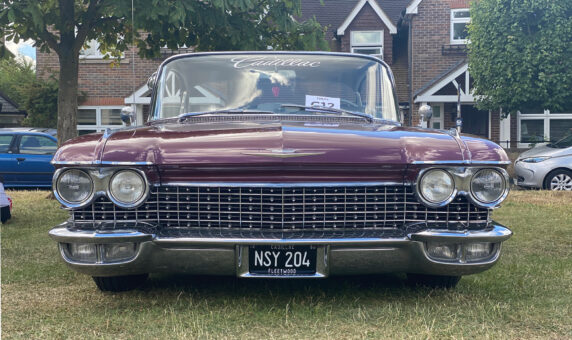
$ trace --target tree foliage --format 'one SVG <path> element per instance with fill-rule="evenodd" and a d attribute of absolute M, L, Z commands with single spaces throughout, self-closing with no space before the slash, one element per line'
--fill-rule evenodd
<path fill-rule="evenodd" d="M 17 104 L 21 110 L 26 111 L 28 115 L 23 122 L 23 126 L 28 126 L 54 128 L 57 126 L 57 95 L 58 90 L 57 81 L 54 79 L 45 80 L 36 78 L 34 70 L 31 64 L 13 59 L 0 60 L 0 90 Z"/>
<path fill-rule="evenodd" d="M 131 9 L 132 0 L 0 0 L 0 36 L 5 35 L 8 40 L 33 39 L 42 51 L 54 51 L 58 56 L 60 64 L 58 103 L 58 138 L 60 143 L 77 135 L 76 125 L 79 53 L 84 44 L 93 39 L 98 40 L 100 51 L 119 58 L 131 43 L 138 47 L 140 55 L 146 57 L 159 57 L 161 47 L 176 49 L 181 46 L 193 47 L 197 50 L 265 50 L 270 47 L 274 49 L 327 49 L 323 31 L 320 25 L 313 19 L 301 24 L 292 19 L 300 14 L 301 0 L 134 0 L 134 14 Z"/>
<path fill-rule="evenodd" d="M 471 23 L 469 27 L 469 67 L 471 75 L 475 81 L 475 93 L 478 97 L 478 106 L 487 109 L 496 109 L 500 107 L 507 112 L 513 112 L 531 107 L 548 109 L 561 112 L 572 108 L 572 0 L 480 0 L 471 2 Z"/>

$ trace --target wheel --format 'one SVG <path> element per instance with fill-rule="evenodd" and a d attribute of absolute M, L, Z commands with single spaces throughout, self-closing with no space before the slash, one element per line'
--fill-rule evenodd
<path fill-rule="evenodd" d="M 461 276 L 443 276 L 437 275 L 415 274 L 407 274 L 408 279 L 411 284 L 425 286 L 435 288 L 453 288 L 457 285 L 461 278 Z"/>
<path fill-rule="evenodd" d="M 568 191 L 572 191 L 572 171 L 564 169 L 557 169 L 548 174 L 545 180 L 544 185 L 545 189 L 556 191 L 562 191 L 560 190 Z"/>
<path fill-rule="evenodd" d="M 108 277 L 93 277 L 93 279 L 99 289 L 102 291 L 119 292 L 132 290 L 136 288 L 142 284 L 147 278 L 149 274 L 141 274 L 139 275 L 120 276 Z"/>

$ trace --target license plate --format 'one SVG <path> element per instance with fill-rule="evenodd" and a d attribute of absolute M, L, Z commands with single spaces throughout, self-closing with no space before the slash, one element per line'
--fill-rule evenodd
<path fill-rule="evenodd" d="M 258 246 L 249 246 L 249 272 L 253 274 L 277 276 L 306 275 L 311 275 L 316 273 L 316 263 L 317 251 L 315 246 L 267 245 L 262 245 Z"/>

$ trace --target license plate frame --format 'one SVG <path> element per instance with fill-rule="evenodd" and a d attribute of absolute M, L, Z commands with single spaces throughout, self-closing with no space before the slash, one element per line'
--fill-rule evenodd
<path fill-rule="evenodd" d="M 248 271 L 250 275 L 258 275 L 278 277 L 301 276 L 311 276 L 316 275 L 317 271 L 318 253 L 318 247 L 311 245 L 252 245 L 248 247 L 248 254 L 249 264 Z"/>

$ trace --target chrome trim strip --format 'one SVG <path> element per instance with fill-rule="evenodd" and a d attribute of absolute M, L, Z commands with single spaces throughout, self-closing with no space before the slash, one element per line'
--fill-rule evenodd
<path fill-rule="evenodd" d="M 172 238 L 154 237 L 154 243 L 161 246 L 173 245 L 196 244 L 221 244 L 244 245 L 275 245 L 279 244 L 296 245 L 316 245 L 335 244 L 339 245 L 344 244 L 350 244 L 354 245 L 359 244 L 405 244 L 411 241 L 407 237 L 399 238 L 344 238 L 304 239 L 271 239 L 249 238 Z"/>
<path fill-rule="evenodd" d="M 131 230 L 115 230 L 107 232 L 101 231 L 89 231 L 77 230 L 71 231 L 65 227 L 66 223 L 50 230 L 49 235 L 53 240 L 62 243 L 72 243 L 76 242 L 105 244 L 110 243 L 135 242 L 149 241 L 153 239 L 154 235 Z"/>
<path fill-rule="evenodd" d="M 148 161 L 136 161 L 132 162 L 122 161 L 100 161 L 99 165 L 100 164 L 105 165 L 112 165 L 129 166 L 148 165 L 152 165 L 155 163 Z"/>
<path fill-rule="evenodd" d="M 152 165 L 155 163 L 148 161 L 138 161 L 134 162 L 122 161 L 121 162 L 115 161 L 102 161 L 97 160 L 93 161 L 51 161 L 51 164 L 56 165 L 110 165 L 133 166 L 148 165 Z"/>
<path fill-rule="evenodd" d="M 507 165 L 511 164 L 511 161 L 478 161 L 456 160 L 446 160 L 444 161 L 414 161 L 410 164 L 416 165 L 420 165 L 429 164 L 433 165 L 446 164 L 455 164 L 478 165 Z"/>
<path fill-rule="evenodd" d="M 268 275 L 256 274 L 247 273 L 238 275 L 242 278 L 252 278 L 273 279 L 298 279 L 319 278 L 326 278 L 327 276 L 323 274 L 319 273 L 317 273 L 309 275 Z"/>
<path fill-rule="evenodd" d="M 56 165 L 92 165 L 99 164 L 99 161 L 56 161 L 52 160 L 51 163 L 51 164 Z"/>
<path fill-rule="evenodd" d="M 428 241 L 443 242 L 458 242 L 462 243 L 473 242 L 503 242 L 512 236 L 512 231 L 507 228 L 495 225 L 492 230 L 484 231 L 480 230 L 476 231 L 462 231 L 440 230 L 427 230 L 407 235 L 409 239 L 415 241 L 420 241 L 424 242 Z"/>
<path fill-rule="evenodd" d="M 181 186 L 186 187 L 190 186 L 195 187 L 310 187 L 314 186 L 329 187 L 356 186 L 393 186 L 397 185 L 402 186 L 410 186 L 412 183 L 396 182 L 301 182 L 289 183 L 285 182 L 273 183 L 249 182 L 167 182 L 165 183 L 155 183 L 154 187 L 165 186 Z"/>
<path fill-rule="evenodd" d="M 295 153 L 288 153 L 266 152 L 243 152 L 241 153 L 245 155 L 258 156 L 270 157 L 281 158 L 286 158 L 301 157 L 306 156 L 321 155 L 325 153 L 326 152 L 317 152 Z"/>
<path fill-rule="evenodd" d="M 296 239 L 270 239 L 248 238 L 164 238 L 153 235 L 131 230 L 117 230 L 106 232 L 69 230 L 61 225 L 49 231 L 49 236 L 56 241 L 62 243 L 70 243 L 77 242 L 90 243 L 141 242 L 152 240 L 158 246 L 202 244 L 221 245 L 227 244 L 236 245 L 286 245 L 301 245 L 350 244 L 354 245 L 363 244 L 393 245 L 397 246 L 406 244 L 412 241 L 461 242 L 477 242 L 481 241 L 496 242 L 502 242 L 512 237 L 512 230 L 495 224 L 491 230 L 459 231 L 432 229 L 410 234 L 406 237 L 400 238 L 372 238 Z"/>

